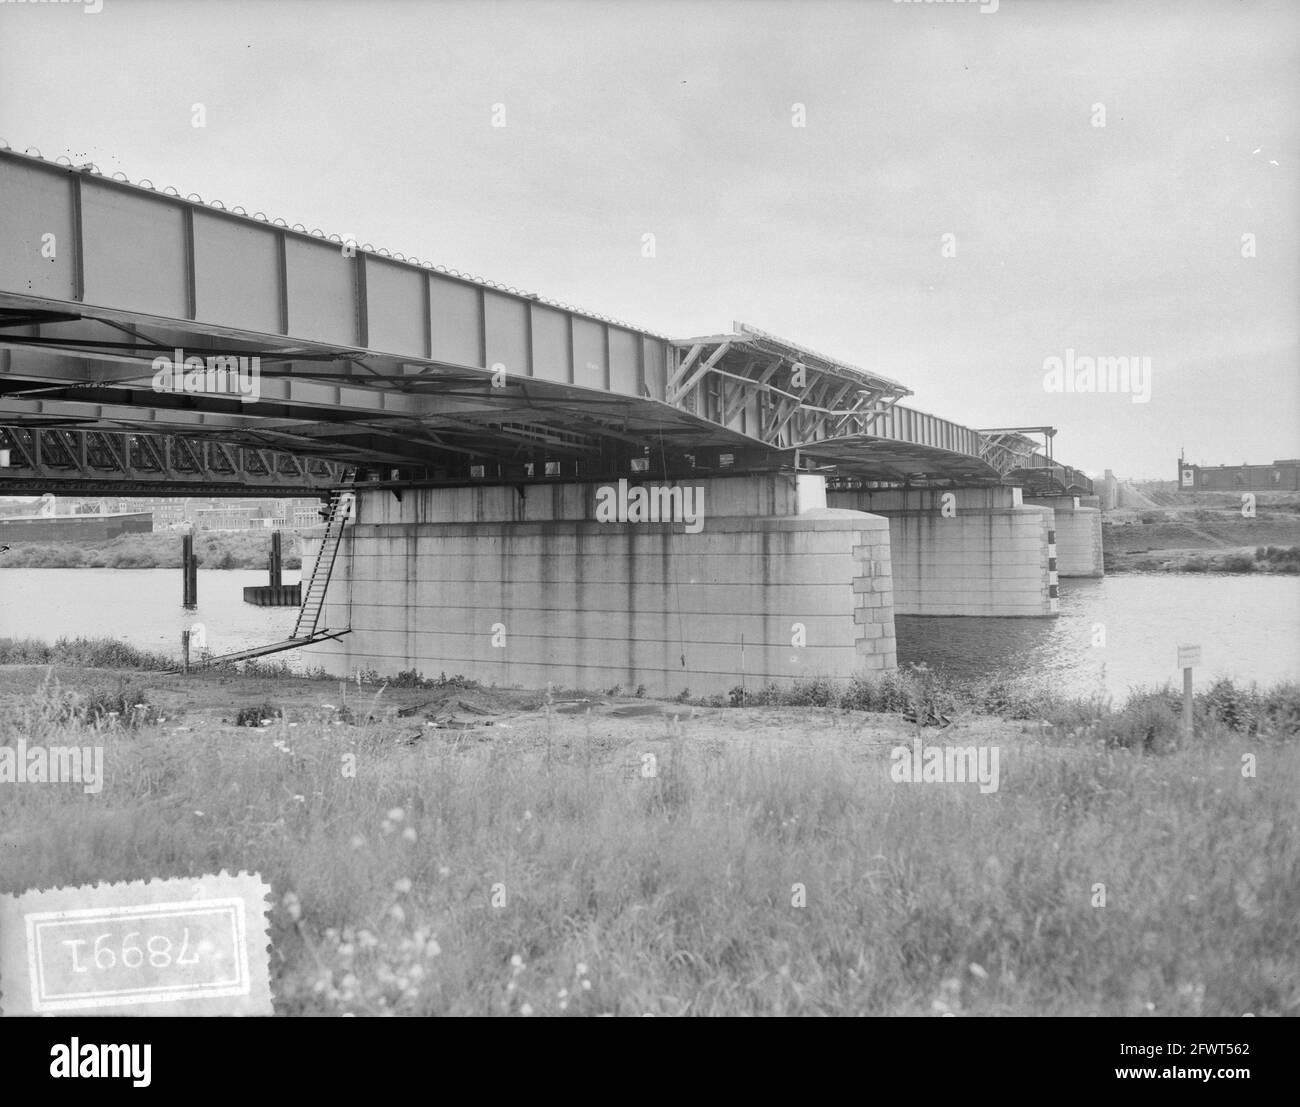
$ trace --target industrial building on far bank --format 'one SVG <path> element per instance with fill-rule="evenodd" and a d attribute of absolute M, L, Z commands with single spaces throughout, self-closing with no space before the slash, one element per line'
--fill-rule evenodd
<path fill-rule="evenodd" d="M 1203 466 L 1192 464 L 1180 457 L 1178 464 L 1178 487 L 1180 491 L 1214 491 L 1225 492 L 1248 491 L 1300 491 L 1300 459 L 1281 459 L 1265 465 L 1242 464 L 1237 466 Z"/>

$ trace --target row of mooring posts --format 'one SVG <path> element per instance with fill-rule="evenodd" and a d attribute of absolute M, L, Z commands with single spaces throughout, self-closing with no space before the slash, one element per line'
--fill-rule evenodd
<path fill-rule="evenodd" d="M 268 561 L 269 585 L 246 587 L 243 592 L 245 601 L 260 606 L 299 606 L 301 602 L 301 584 L 285 586 L 282 579 L 283 569 L 282 532 L 277 530 L 272 533 L 270 552 Z M 194 551 L 194 535 L 190 532 L 183 535 L 182 544 L 182 561 L 183 607 L 188 610 L 197 607 L 197 574 L 198 558 Z"/>

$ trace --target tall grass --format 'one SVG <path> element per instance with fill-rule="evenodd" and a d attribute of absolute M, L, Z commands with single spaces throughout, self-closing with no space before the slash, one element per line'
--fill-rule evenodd
<path fill-rule="evenodd" d="M 1300 746 L 1216 722 L 1194 744 L 1160 756 L 1003 724 L 1001 789 L 892 784 L 888 742 L 851 739 L 802 748 L 697 739 L 690 731 L 656 738 L 615 721 L 561 719 L 494 732 L 490 740 L 410 733 L 410 725 L 340 726 L 323 710 L 261 728 L 182 733 L 153 727 L 103 731 L 107 782 L 98 797 L 64 786 L 12 788 L 0 857 L 0 890 L 250 869 L 273 885 L 272 974 L 279 1014 L 885 1014 L 1268 1015 L 1300 1012 L 1300 813 Z M 0 742 L 24 733 L 72 744 L 88 727 L 48 695 L 0 715 Z M 810 711 L 794 731 L 833 726 L 834 713 Z M 1259 759 L 1255 776 L 1242 775 L 1243 755 Z"/>

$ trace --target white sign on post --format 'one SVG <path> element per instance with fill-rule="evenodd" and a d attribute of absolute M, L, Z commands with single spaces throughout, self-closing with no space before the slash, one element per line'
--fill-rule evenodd
<path fill-rule="evenodd" d="M 1178 650 L 1178 667 L 1182 669 L 1191 668 L 1201 664 L 1201 645 L 1179 645 Z"/>

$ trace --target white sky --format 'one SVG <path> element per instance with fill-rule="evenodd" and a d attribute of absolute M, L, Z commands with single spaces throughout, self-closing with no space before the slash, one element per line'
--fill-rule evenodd
<path fill-rule="evenodd" d="M 591 1 L 566 3 L 415 0 L 103 0 L 103 11 L 0 0 L 0 140 L 248 208 L 505 282 L 678 337 L 719 332 L 742 320 L 903 382 L 917 394 L 906 402 L 971 426 L 1058 425 L 1057 456 L 1084 469 L 1173 479 L 1180 444 L 1194 462 L 1231 463 L 1300 456 L 1300 248 L 1297 244 L 1300 76 L 1300 2 L 1004 0 L 989 14 L 970 3 Z M 1052 394 L 1043 389 L 1044 358 L 1077 355 L 1151 357 L 1154 372 L 1149 404 L 1118 394 Z M 957 257 L 941 256 L 942 235 L 956 235 Z M 642 234 L 655 234 L 656 257 L 642 257 Z M 490 126 L 495 103 L 506 105 L 506 127 Z M 1255 235 L 1257 257 L 1242 258 L 1244 233 Z M 807 127 L 792 127 L 793 104 L 805 105 Z M 191 126 L 193 104 L 204 104 L 206 127 Z M 1105 104 L 1106 127 L 1092 126 L 1093 104 Z"/>

